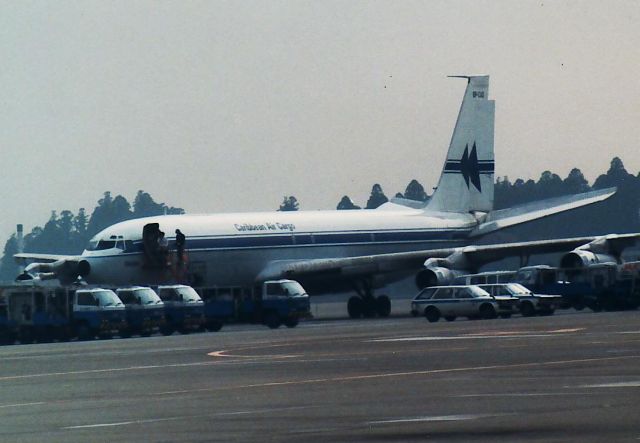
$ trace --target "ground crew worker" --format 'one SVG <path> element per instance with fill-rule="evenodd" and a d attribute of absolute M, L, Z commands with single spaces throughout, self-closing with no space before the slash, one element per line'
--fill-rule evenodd
<path fill-rule="evenodd" d="M 175 243 L 176 247 L 177 263 L 182 266 L 183 260 L 184 248 L 185 246 L 186 238 L 184 234 L 179 230 L 181 229 L 176 229 L 175 232 L 176 236 Z"/>

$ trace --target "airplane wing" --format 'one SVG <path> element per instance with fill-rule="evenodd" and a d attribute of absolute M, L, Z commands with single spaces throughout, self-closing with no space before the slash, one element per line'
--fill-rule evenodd
<path fill-rule="evenodd" d="M 61 260 L 68 260 L 81 259 L 77 256 L 63 255 L 48 254 L 32 253 L 18 253 L 13 256 L 16 262 L 20 263 L 24 263 L 28 261 L 34 261 L 46 263 L 50 263 L 55 262 Z"/>
<path fill-rule="evenodd" d="M 26 262 L 32 262 L 24 267 L 24 273 L 17 279 L 23 279 L 31 275 L 36 274 L 42 279 L 57 279 L 64 284 L 74 281 L 78 275 L 85 276 L 89 270 L 88 264 L 80 256 L 31 253 L 20 253 L 13 256 L 15 261 L 22 264 L 26 264 Z M 84 261 L 85 266 L 82 266 Z"/>
<path fill-rule="evenodd" d="M 424 267 L 428 259 L 446 259 L 452 264 L 459 264 L 474 268 L 505 258 L 545 253 L 564 252 L 591 244 L 611 243 L 618 251 L 634 243 L 640 237 L 640 233 L 632 234 L 617 234 L 601 237 L 595 236 L 483 245 L 473 245 L 455 248 L 447 248 L 352 257 L 340 258 L 281 261 L 271 262 L 259 275 L 257 280 L 275 279 L 279 278 L 332 277 L 353 278 L 402 271 L 416 271 Z"/>

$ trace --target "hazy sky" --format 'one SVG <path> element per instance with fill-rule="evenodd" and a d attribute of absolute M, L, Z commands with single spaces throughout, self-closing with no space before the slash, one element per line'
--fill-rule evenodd
<path fill-rule="evenodd" d="M 415 177 L 429 189 L 436 185 L 466 82 L 445 77 L 449 74 L 491 74 L 490 96 L 496 100 L 496 175 L 537 179 L 547 168 L 564 177 L 573 166 L 579 167 L 591 182 L 606 169 L 612 156 L 620 156 L 631 173 L 640 171 L 640 3 L 632 1 L 489 1 L 286 1 L 128 1 L 0 2 L 0 186 L 0 247 L 18 223 L 25 223 L 25 231 L 46 222 L 52 210 L 85 208 L 90 213 L 106 189 L 132 201 L 138 188 L 147 191 L 158 201 L 185 208 L 189 213 L 277 209 L 284 195 L 296 195 L 303 209 L 333 209 L 344 193 L 363 206 L 374 183 L 379 182 L 389 197 L 402 190 Z"/>

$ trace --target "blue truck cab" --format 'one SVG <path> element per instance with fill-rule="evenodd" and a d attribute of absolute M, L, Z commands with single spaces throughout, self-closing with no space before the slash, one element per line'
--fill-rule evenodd
<path fill-rule="evenodd" d="M 127 329 L 120 336 L 127 337 L 136 334 L 143 336 L 148 336 L 156 332 L 165 325 L 164 308 L 164 304 L 153 289 L 148 287 L 135 286 L 131 287 L 117 289 L 116 293 L 121 300 L 125 307 L 127 325 Z"/>
<path fill-rule="evenodd" d="M 205 324 L 204 307 L 204 303 L 198 294 L 192 287 L 184 285 L 168 285 L 166 286 L 158 286 L 157 293 L 164 305 L 165 324 L 159 329 L 163 335 L 170 335 L 176 330 L 184 334 L 193 331 L 198 331 L 203 329 Z"/>
<path fill-rule="evenodd" d="M 283 279 L 283 280 L 264 281 L 262 285 L 255 287 L 253 297 L 243 300 L 241 307 L 241 314 L 247 316 L 253 316 L 259 318 L 261 322 L 270 328 L 275 329 L 283 324 L 290 328 L 296 327 L 301 318 L 310 317 L 310 304 L 309 297 L 304 288 L 296 281 Z"/>
<path fill-rule="evenodd" d="M 220 330 L 225 322 L 232 320 L 236 318 L 237 306 L 244 291 L 241 287 L 223 288 L 200 288 L 200 294 L 204 303 L 205 326 L 208 331 L 216 332 Z"/>
<path fill-rule="evenodd" d="M 311 317 L 309 297 L 305 290 L 298 282 L 291 280 L 273 280 L 264 282 L 253 287 L 227 287 L 197 288 L 204 302 L 204 308 L 207 330 L 216 331 L 220 329 L 225 321 L 233 321 L 261 323 L 275 329 L 283 324 L 291 328 L 296 326 L 301 318 Z"/>
<path fill-rule="evenodd" d="M 71 334 L 82 340 L 91 339 L 97 336 L 101 338 L 110 338 L 116 334 L 121 334 L 126 328 L 125 306 L 112 290 L 99 288 L 90 289 L 83 289 L 67 292 L 68 296 L 73 300 L 72 311 Z M 56 329 L 65 324 L 64 315 L 57 313 L 50 317 L 50 322 Z M 57 296 L 64 298 L 64 290 L 58 290 Z"/>

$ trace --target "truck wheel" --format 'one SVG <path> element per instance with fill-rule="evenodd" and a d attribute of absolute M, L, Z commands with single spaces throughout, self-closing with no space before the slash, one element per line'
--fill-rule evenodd
<path fill-rule="evenodd" d="M 531 303 L 529 302 L 523 302 L 520 307 L 520 310 L 523 317 L 531 317 L 535 315 L 535 309 Z"/>
<path fill-rule="evenodd" d="M 130 328 L 126 328 L 119 331 L 119 336 L 122 338 L 130 338 L 132 335 L 131 329 Z"/>
<path fill-rule="evenodd" d="M 15 337 L 15 333 L 14 333 L 7 328 L 4 328 L 0 329 L 0 345 L 9 345 L 14 344 L 16 338 Z"/>
<path fill-rule="evenodd" d="M 485 305 L 480 306 L 480 311 L 479 309 L 480 314 L 483 319 L 493 319 L 497 317 L 497 314 L 495 308 L 491 305 L 487 304 L 483 304 Z"/>
<path fill-rule="evenodd" d="M 70 341 L 70 334 L 68 328 L 64 327 L 59 327 L 56 332 L 55 335 L 56 335 L 56 339 L 60 342 L 66 342 Z"/>
<path fill-rule="evenodd" d="M 222 321 L 218 320 L 208 320 L 206 324 L 206 328 L 208 331 L 215 332 L 219 331 L 222 327 L 223 325 Z"/>
<path fill-rule="evenodd" d="M 355 319 L 362 317 L 364 308 L 364 304 L 361 298 L 357 296 L 353 296 L 349 298 L 347 307 L 348 313 L 350 318 Z"/>
<path fill-rule="evenodd" d="M 84 341 L 88 340 L 93 339 L 93 337 L 91 333 L 91 331 L 88 325 L 84 323 L 81 323 L 81 324 L 77 326 L 77 335 L 79 340 Z"/>
<path fill-rule="evenodd" d="M 540 314 L 542 316 L 549 316 L 554 314 L 555 310 L 553 309 L 546 309 L 548 310 L 541 311 Z"/>
<path fill-rule="evenodd" d="M 439 319 L 441 315 L 438 309 L 434 307 L 430 306 L 432 307 L 428 307 L 425 311 L 425 315 L 426 319 L 430 322 L 437 322 Z"/>
<path fill-rule="evenodd" d="M 29 344 L 34 342 L 34 335 L 32 331 L 27 329 L 25 329 L 20 332 L 19 342 L 23 344 Z"/>
<path fill-rule="evenodd" d="M 391 311 L 391 303 L 389 297 L 385 295 L 382 295 L 377 297 L 375 302 L 376 306 L 376 311 L 379 317 L 385 318 L 389 316 Z"/>
<path fill-rule="evenodd" d="M 281 323 L 280 319 L 276 313 L 270 312 L 265 316 L 265 320 L 264 323 L 271 329 L 276 329 L 280 327 Z"/>
<path fill-rule="evenodd" d="M 290 318 L 286 320 L 285 321 L 284 323 L 287 328 L 294 328 L 298 325 L 299 321 L 297 318 Z"/>
<path fill-rule="evenodd" d="M 162 335 L 167 336 L 172 335 L 174 332 L 173 328 L 169 326 L 164 326 L 160 328 L 160 331 Z"/>
<path fill-rule="evenodd" d="M 52 341 L 49 337 L 48 329 L 49 328 L 45 327 L 40 326 L 42 327 L 37 327 L 35 330 L 35 336 L 36 340 L 40 343 L 46 343 Z"/>

